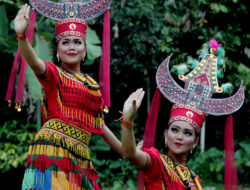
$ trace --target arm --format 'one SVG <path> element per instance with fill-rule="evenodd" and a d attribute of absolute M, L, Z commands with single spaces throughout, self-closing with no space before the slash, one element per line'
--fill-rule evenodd
<path fill-rule="evenodd" d="M 104 134 L 102 136 L 103 140 L 113 149 L 120 154 L 122 153 L 122 147 L 121 143 L 105 124 L 104 122 L 104 126 L 103 128 Z"/>
<path fill-rule="evenodd" d="M 133 118 L 138 108 L 139 108 L 145 92 L 141 89 L 138 89 L 138 90 L 131 94 L 124 104 L 123 110 L 122 139 L 122 148 L 124 155 L 132 164 L 138 168 L 142 168 L 146 169 L 148 166 L 150 162 L 150 158 L 148 154 L 142 151 L 138 148 L 136 147 L 136 143 L 134 134 L 133 129 Z"/>
<path fill-rule="evenodd" d="M 45 63 L 36 56 L 35 52 L 32 47 L 28 41 L 29 40 L 25 37 L 23 38 L 18 38 L 18 44 L 22 53 L 22 54 L 27 62 L 30 66 L 36 75 L 40 75 L 45 73 L 46 67 Z M 26 4 L 22 6 L 22 7 L 19 11 L 14 21 L 14 27 L 17 34 L 18 35 L 24 35 L 28 27 L 29 23 L 29 14 L 30 6 L 29 6 Z"/>

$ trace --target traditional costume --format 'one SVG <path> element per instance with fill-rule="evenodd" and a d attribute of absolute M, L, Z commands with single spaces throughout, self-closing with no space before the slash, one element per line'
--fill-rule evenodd
<path fill-rule="evenodd" d="M 109 93 L 109 80 L 102 81 L 102 92 L 108 96 L 103 99 L 100 87 L 90 76 L 73 73 L 62 67 L 55 66 L 53 63 L 45 62 L 46 68 L 46 72 L 41 76 L 36 76 L 43 87 L 43 95 L 41 111 L 43 118 L 43 126 L 40 131 L 36 133 L 32 142 L 29 148 L 26 167 L 22 187 L 23 190 L 57 190 L 68 189 L 91 190 L 97 190 L 101 189 L 101 184 L 90 157 L 88 147 L 91 137 L 91 133 L 99 134 L 103 134 L 103 110 L 104 106 L 110 106 Z M 68 0 L 62 0 L 58 3 L 46 0 L 34 1 L 36 0 L 30 0 L 30 2 L 38 12 L 52 19 L 56 20 L 57 41 L 67 36 L 77 36 L 85 40 L 87 25 L 86 21 L 97 17 L 106 11 L 105 16 L 109 15 L 108 10 L 111 0 L 92 1 Z M 107 52 L 109 45 L 105 37 L 104 42 L 105 44 L 103 50 L 105 55 L 102 56 L 101 68 L 107 70 L 107 72 L 102 72 L 101 79 L 109 77 L 102 75 L 109 74 L 107 64 L 109 67 L 109 51 Z M 23 97 L 16 99 L 17 107 L 20 108 Z M 31 16 L 31 25 L 34 26 L 34 21 L 35 9 Z M 8 91 L 6 99 L 10 101 L 12 92 Z M 27 66 L 24 58 L 21 64 Z M 104 33 L 108 32 L 109 36 L 109 29 L 105 28 Z M 20 73 L 26 74 L 21 68 Z M 16 67 L 15 61 L 13 67 Z M 31 32 L 28 29 L 27 33 Z"/>
<path fill-rule="evenodd" d="M 226 115 L 231 114 L 240 109 L 244 101 L 244 92 L 243 83 L 241 82 L 239 89 L 233 96 L 223 99 L 218 99 L 212 98 L 213 93 L 221 93 L 223 90 L 218 84 L 216 72 L 217 72 L 217 59 L 216 54 L 217 48 L 210 43 L 211 47 L 210 53 L 206 53 L 200 62 L 191 72 L 186 75 L 179 75 L 179 79 L 185 81 L 185 87 L 184 89 L 177 84 L 170 74 L 169 67 L 170 55 L 159 67 L 156 76 L 156 80 L 158 88 L 155 93 L 151 106 L 147 120 L 144 135 L 144 139 L 143 150 L 150 155 L 151 162 L 148 170 L 143 173 L 140 170 L 138 184 L 138 189 L 166 189 L 170 190 L 175 189 L 202 189 L 200 179 L 193 172 L 184 166 L 179 167 L 177 163 L 173 163 L 174 161 L 166 155 L 162 155 L 154 147 L 155 137 L 157 118 L 161 98 L 161 94 L 174 104 L 172 108 L 169 121 L 169 125 L 175 121 L 184 121 L 188 123 L 199 133 L 203 123 L 207 114 L 216 115 Z M 225 151 L 226 149 L 225 172 L 225 185 L 226 189 L 237 188 L 237 181 L 236 168 L 234 156 L 233 140 L 232 135 L 232 116 L 230 115 L 227 119 L 226 124 Z M 230 147 L 226 146 L 230 143 Z"/>

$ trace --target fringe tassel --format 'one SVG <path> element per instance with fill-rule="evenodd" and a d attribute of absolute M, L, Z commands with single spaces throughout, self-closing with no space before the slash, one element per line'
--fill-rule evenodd
<path fill-rule="evenodd" d="M 111 106 L 110 95 L 110 13 L 108 8 L 104 14 L 103 32 L 102 49 L 102 53 L 100 67 L 99 74 L 100 88 L 103 96 L 104 102 L 104 106 L 110 107 Z"/>
<path fill-rule="evenodd" d="M 14 88 L 15 79 L 20 65 L 21 65 L 20 73 L 19 78 L 16 95 L 15 102 L 20 106 L 22 105 L 23 97 L 23 92 L 25 80 L 25 76 L 27 67 L 27 64 L 25 60 L 21 54 L 20 48 L 19 47 L 13 64 L 13 65 L 9 81 L 9 83 L 6 96 L 6 101 L 11 101 L 11 99 Z M 36 17 L 36 10 L 33 10 L 30 17 L 30 21 L 29 26 L 27 30 L 26 35 L 30 44 L 32 44 L 34 32 Z"/>
<path fill-rule="evenodd" d="M 225 145 L 225 170 L 224 181 L 225 189 L 228 190 L 238 190 L 238 184 L 237 171 L 235 158 L 234 151 L 234 146 L 233 127 L 233 119 L 232 115 L 228 115 L 226 119 L 225 128 L 224 147 Z"/>
<path fill-rule="evenodd" d="M 144 137 L 143 148 L 148 148 L 154 146 L 157 123 L 158 114 L 161 100 L 161 93 L 159 89 L 157 88 L 154 95 L 153 99 L 151 103 L 150 109 L 148 115 L 144 132 Z M 144 173 L 141 171 L 139 171 L 138 178 L 138 184 L 137 186 L 138 190 L 143 190 L 144 188 Z"/>

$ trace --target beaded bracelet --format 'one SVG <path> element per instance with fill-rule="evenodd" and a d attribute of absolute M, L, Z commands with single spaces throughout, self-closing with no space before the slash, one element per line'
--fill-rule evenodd
<path fill-rule="evenodd" d="M 131 129 L 134 123 L 134 120 L 131 121 L 133 122 L 126 122 L 124 119 L 124 118 L 121 119 L 122 125 L 122 126 L 126 127 L 130 129 Z"/>
<path fill-rule="evenodd" d="M 17 38 L 17 39 L 24 40 L 26 37 L 26 35 L 24 34 L 16 34 Z"/>

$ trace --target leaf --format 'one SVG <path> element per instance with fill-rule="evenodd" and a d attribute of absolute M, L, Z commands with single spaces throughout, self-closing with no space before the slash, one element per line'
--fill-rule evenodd
<path fill-rule="evenodd" d="M 33 71 L 30 67 L 29 65 L 28 65 L 26 73 L 26 79 L 28 86 L 30 92 L 32 97 L 36 100 L 42 99 L 41 98 L 42 93 L 42 88 L 40 83 L 38 81 Z"/>
<path fill-rule="evenodd" d="M 246 47 L 244 49 L 244 53 L 246 54 L 249 59 L 250 57 L 250 48 Z"/>
<path fill-rule="evenodd" d="M 26 78 L 28 86 L 32 96 L 35 100 L 40 100 L 41 98 L 41 93 L 42 89 L 41 85 L 38 81 L 34 73 L 30 67 L 28 65 L 27 69 Z M 35 51 L 37 56 L 41 59 L 45 61 L 52 61 L 52 56 L 51 56 L 49 43 L 37 34 L 35 34 L 36 45 L 34 48 Z"/>
<path fill-rule="evenodd" d="M 7 36 L 8 34 L 8 18 L 6 14 L 6 9 L 4 5 L 0 5 L 0 27 L 1 25 L 0 30 L 0 36 Z"/>
<path fill-rule="evenodd" d="M 87 59 L 85 63 L 85 65 L 89 65 L 93 64 L 95 59 L 101 56 L 101 51 L 102 53 L 101 46 L 97 44 L 100 44 L 101 42 L 99 38 L 94 30 L 91 30 L 88 26 L 87 31 L 86 39 L 87 53 Z"/>
<path fill-rule="evenodd" d="M 87 27 L 86 36 L 86 40 L 88 43 L 95 44 L 100 44 L 101 42 L 101 41 L 94 30 L 93 30 L 89 27 Z"/>
<path fill-rule="evenodd" d="M 50 42 L 48 42 L 42 37 L 37 34 L 35 34 L 36 46 L 34 48 L 35 51 L 37 56 L 42 60 L 45 61 L 51 62 L 52 60 L 51 49 L 49 43 Z"/>

